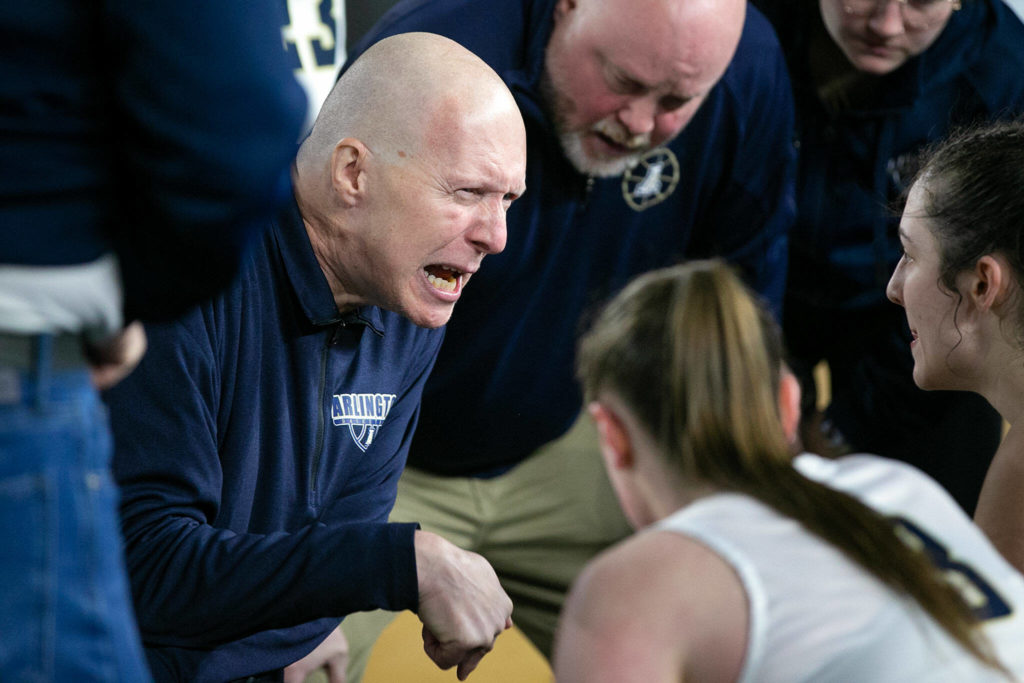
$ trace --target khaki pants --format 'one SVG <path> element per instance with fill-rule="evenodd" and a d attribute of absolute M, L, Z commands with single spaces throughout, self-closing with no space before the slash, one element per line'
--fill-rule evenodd
<path fill-rule="evenodd" d="M 558 616 L 567 590 L 581 569 L 594 555 L 631 532 L 608 481 L 597 446 L 596 433 L 589 418 L 584 413 L 567 435 L 545 446 L 509 472 L 491 479 L 439 477 L 408 467 L 401 477 L 391 521 L 420 523 L 423 529 L 437 533 L 463 548 L 482 554 L 492 565 L 514 605 L 513 622 L 545 656 L 549 658 Z M 348 615 L 341 626 L 349 641 L 350 659 L 348 683 L 360 681 L 374 641 L 397 613 L 380 611 Z"/>

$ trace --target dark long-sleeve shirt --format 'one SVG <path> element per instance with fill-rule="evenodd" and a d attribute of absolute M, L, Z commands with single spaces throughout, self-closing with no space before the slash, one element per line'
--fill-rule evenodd
<path fill-rule="evenodd" d="M 174 2 L 35 0 L 0 4 L 0 31 L 4 42 L 0 64 L 0 264 L 35 266 L 83 264 L 111 251 L 119 256 L 128 316 L 152 319 L 173 317 L 224 286 L 235 274 L 241 251 L 289 195 L 288 172 L 305 111 L 304 95 L 289 69 L 280 43 L 280 5 L 268 2 L 181 0 Z"/>
<path fill-rule="evenodd" d="M 412 525 L 386 524 L 418 414 L 422 389 L 445 332 L 417 327 L 400 315 L 369 307 L 341 316 L 309 242 L 296 206 L 291 206 L 246 259 L 237 282 L 222 295 L 176 322 L 150 327 L 150 349 L 137 371 L 108 394 L 116 445 L 114 472 L 123 492 L 122 517 L 128 565 L 144 644 L 157 681 L 224 681 L 281 668 L 303 657 L 350 612 L 373 608 L 416 609 L 418 597 Z"/>

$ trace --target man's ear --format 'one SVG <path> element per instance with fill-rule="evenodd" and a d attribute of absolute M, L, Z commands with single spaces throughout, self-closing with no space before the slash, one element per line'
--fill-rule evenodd
<path fill-rule="evenodd" d="M 366 189 L 366 180 L 365 167 L 369 154 L 367 147 L 360 140 L 353 138 L 344 138 L 337 143 L 332 153 L 330 162 L 332 186 L 335 192 L 344 204 L 351 206 L 357 204 L 365 197 Z"/>
<path fill-rule="evenodd" d="M 598 401 L 593 401 L 587 407 L 588 412 L 594 421 L 597 429 L 602 454 L 609 469 L 617 470 L 630 468 L 633 464 L 633 456 L 629 434 L 620 417 L 607 405 Z"/>
<path fill-rule="evenodd" d="M 792 445 L 796 441 L 801 409 L 801 388 L 798 380 L 788 367 L 783 366 L 780 377 L 779 388 L 779 412 L 784 433 L 788 443 Z"/>
<path fill-rule="evenodd" d="M 990 310 L 999 307 L 1009 294 L 1010 284 L 1012 280 L 1012 272 L 1009 264 L 1001 255 L 989 254 L 980 258 L 971 273 L 966 291 L 973 304 L 980 310 Z"/>

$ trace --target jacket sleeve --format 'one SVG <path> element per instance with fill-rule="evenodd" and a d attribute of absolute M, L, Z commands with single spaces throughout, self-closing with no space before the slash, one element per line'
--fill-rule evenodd
<path fill-rule="evenodd" d="M 111 130 L 118 150 L 112 162 L 119 208 L 111 223 L 112 239 L 122 264 L 127 318 L 170 319 L 222 288 L 235 274 L 243 248 L 288 196 L 290 167 L 305 112 L 306 98 L 287 63 L 280 36 L 280 3 L 257 0 L 182 0 L 174 3 L 109 0 L 101 14 L 102 50 L 112 78 L 110 94 Z"/>
<path fill-rule="evenodd" d="M 418 597 L 412 536 L 417 526 L 405 524 L 316 522 L 284 532 L 261 534 L 231 532 L 218 517 L 226 490 L 239 483 L 226 482 L 219 453 L 218 414 L 222 400 L 222 380 L 215 361 L 217 342 L 206 321 L 213 313 L 206 305 L 174 323 L 149 326 L 150 347 L 142 363 L 132 375 L 107 394 L 116 446 L 113 470 L 122 492 L 122 527 L 136 611 L 146 645 L 207 648 L 270 629 L 285 628 L 324 617 L 340 617 L 351 612 L 373 608 L 416 609 Z M 259 443 L 259 434 L 253 434 L 254 449 Z"/>
<path fill-rule="evenodd" d="M 714 199 L 710 213 L 702 219 L 712 227 L 703 234 L 728 236 L 707 251 L 722 254 L 741 268 L 749 284 L 763 296 L 768 306 L 780 319 L 787 276 L 789 233 L 796 216 L 795 190 L 796 152 L 794 145 L 794 106 L 789 76 L 784 57 L 771 27 L 760 13 L 748 5 L 748 19 L 743 40 L 731 67 L 734 72 L 725 83 L 734 104 L 737 149 L 731 151 L 732 164 L 724 193 Z"/>

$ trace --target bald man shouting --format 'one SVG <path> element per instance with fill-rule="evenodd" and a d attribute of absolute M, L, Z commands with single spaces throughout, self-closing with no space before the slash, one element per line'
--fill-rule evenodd
<path fill-rule="evenodd" d="M 172 324 L 150 328 L 150 351 L 138 370 L 109 395 L 116 441 L 115 473 L 123 488 L 122 518 L 135 603 L 150 665 L 157 681 L 282 680 L 282 670 L 317 649 L 347 613 L 378 607 L 415 610 L 423 622 L 427 653 L 443 668 L 455 666 L 464 679 L 510 622 L 511 604 L 487 561 L 411 524 L 386 523 L 419 411 L 422 386 L 434 363 L 449 315 L 485 256 L 504 249 L 508 205 L 525 190 L 525 128 L 512 96 L 493 70 L 455 43 L 435 35 L 414 32 L 385 39 L 368 49 L 336 85 L 297 156 L 293 171 L 294 205 L 275 220 L 227 293 Z"/>

